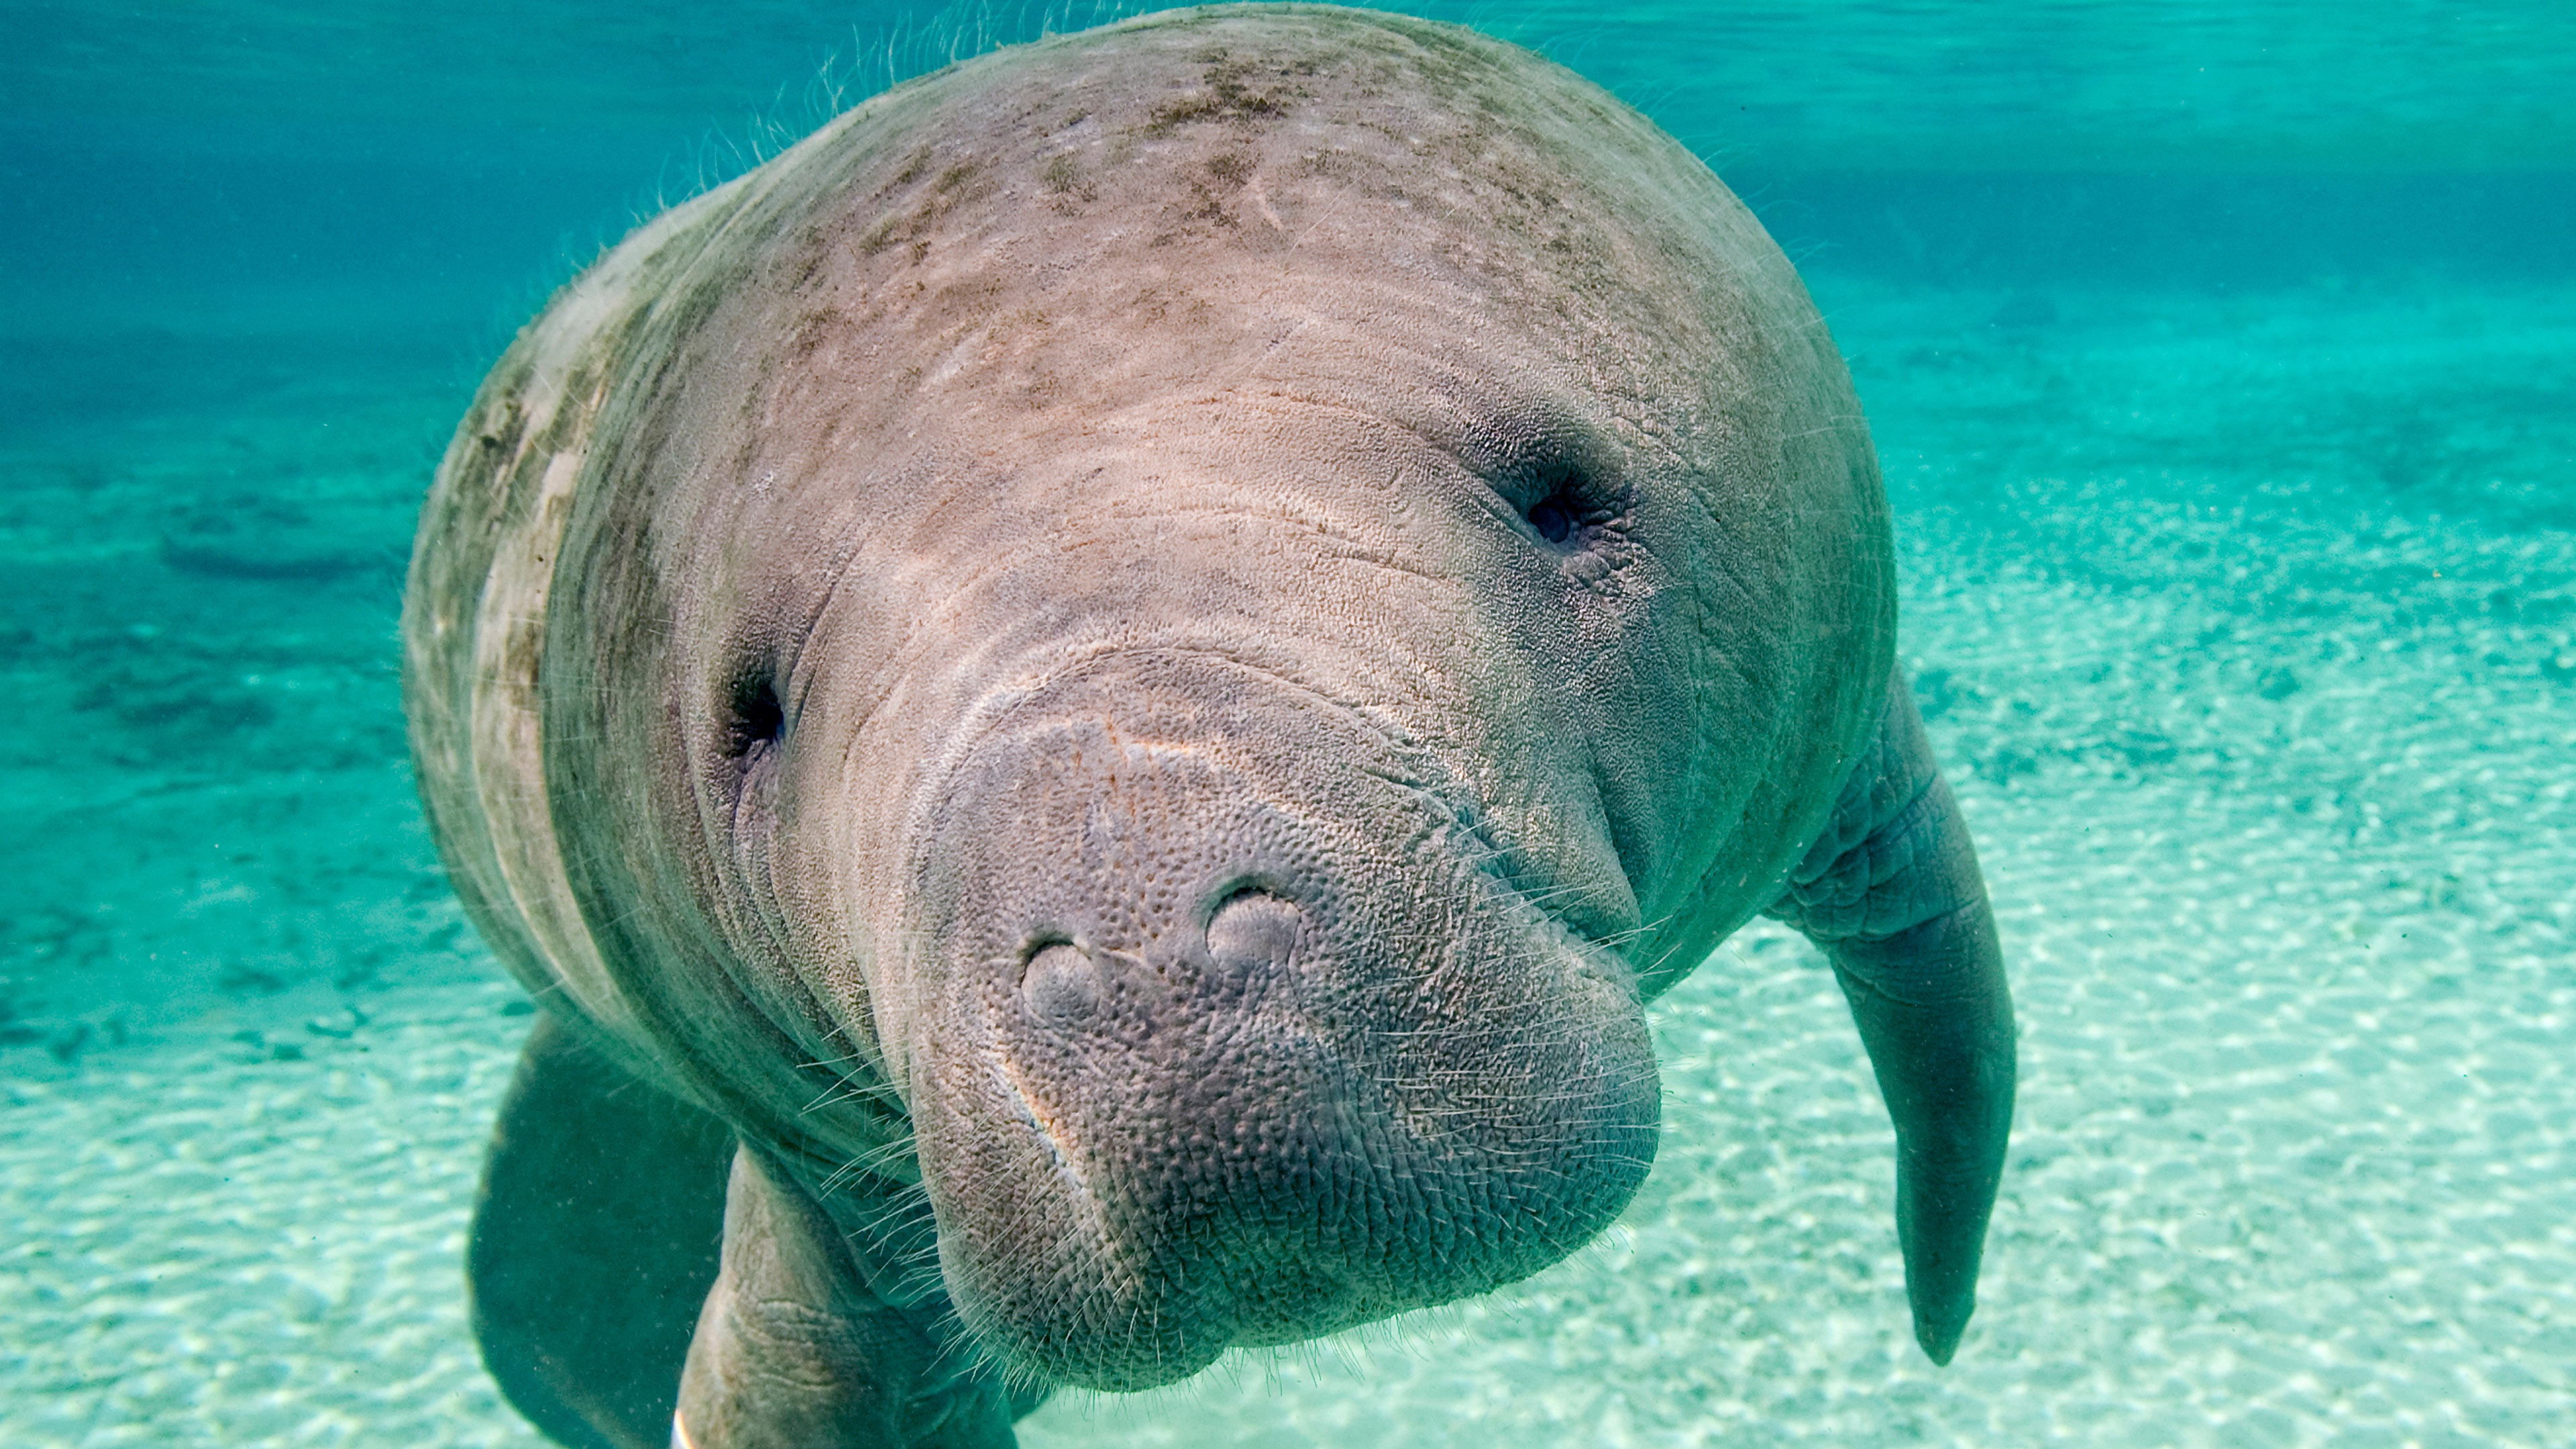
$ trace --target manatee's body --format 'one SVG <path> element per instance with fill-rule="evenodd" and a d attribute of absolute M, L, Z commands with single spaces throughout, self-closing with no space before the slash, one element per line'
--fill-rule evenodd
<path fill-rule="evenodd" d="M 659 1444 L 673 1421 L 694 1445 L 997 1445 L 1051 1383 L 1140 1388 L 1192 1373 L 1230 1345 L 1286 1342 L 1489 1289 L 1555 1261 L 1614 1219 L 1648 1168 L 1658 1101 L 1642 1006 L 1757 912 L 1785 915 L 1829 948 L 1900 1129 L 1899 1214 L 1919 1338 L 1945 1362 L 1965 1323 L 2011 1104 L 2011 1012 L 1974 858 L 1893 665 L 1892 548 L 1875 464 L 1843 367 L 1787 262 L 1700 162 L 1602 92 L 1533 56 L 1450 27 L 1340 10 L 1266 7 L 1178 13 L 996 54 L 876 98 L 768 165 L 647 225 L 556 298 L 492 373 L 447 455 L 424 521 L 405 620 L 408 699 L 425 800 L 469 911 L 545 1010 L 501 1121 L 470 1254 L 478 1333 L 511 1399 L 567 1444 Z"/>

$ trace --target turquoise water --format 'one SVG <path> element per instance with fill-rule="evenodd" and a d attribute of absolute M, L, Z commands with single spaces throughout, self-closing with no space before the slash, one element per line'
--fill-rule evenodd
<path fill-rule="evenodd" d="M 2021 1008 L 2023 1096 L 1976 1323 L 1947 1371 L 1911 1347 L 1891 1235 L 1888 1127 L 1829 974 L 1794 936 L 1750 929 L 1657 1007 L 1667 1106 L 1656 1174 L 1613 1235 L 1503 1295 L 1301 1350 L 1246 1358 L 1138 1401 L 1064 1396 L 1020 1426 L 1024 1445 L 2557 1445 L 2576 1419 L 2576 447 L 2576 11 L 2553 5 L 1490 5 L 1425 8 L 1546 51 L 1612 87 L 1712 160 L 1798 259 L 1855 369 L 1899 514 L 1906 656 L 1986 860 Z M 0 9 L 0 674 L 0 873 L 0 1426 L 8 1444 L 538 1444 L 482 1377 L 464 1322 L 458 1259 L 482 1142 L 527 1014 L 454 906 L 410 797 L 391 637 L 411 519 L 447 431 L 512 326 L 636 215 L 737 169 L 888 78 L 1107 9 L 916 15 L 839 7 L 219 5 Z"/>

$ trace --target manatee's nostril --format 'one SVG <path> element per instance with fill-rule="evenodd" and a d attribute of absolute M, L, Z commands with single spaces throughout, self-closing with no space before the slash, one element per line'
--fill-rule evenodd
<path fill-rule="evenodd" d="M 1206 932 L 1210 956 L 1221 965 L 1237 968 L 1286 965 L 1294 952 L 1303 922 L 1303 913 L 1291 902 L 1262 890 L 1246 889 L 1227 897 L 1210 919 Z"/>
<path fill-rule="evenodd" d="M 1068 942 L 1056 942 L 1036 950 L 1025 962 L 1021 983 L 1022 1000 L 1028 1012 L 1039 1021 L 1058 1026 L 1072 1025 L 1088 1017 L 1100 1005 L 1101 985 L 1098 968 L 1087 953 Z"/>

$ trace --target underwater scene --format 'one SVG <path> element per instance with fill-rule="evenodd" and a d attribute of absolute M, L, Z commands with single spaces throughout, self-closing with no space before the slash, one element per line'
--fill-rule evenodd
<path fill-rule="evenodd" d="M 1851 367 L 1895 518 L 1900 660 L 1981 857 L 2018 1018 L 2018 1100 L 1971 1323 L 1945 1368 L 1910 1333 L 1888 1112 L 1833 970 L 1796 930 L 1758 918 L 1647 1009 L 1662 1091 L 1653 1171 L 1612 1227 L 1556 1265 L 1488 1294 L 1290 1347 L 1235 1350 L 1197 1377 L 1132 1395 L 1062 1390 L 1015 1426 L 1028 1449 L 1231 1446 L 2557 1446 L 2576 1438 L 2576 7 L 2553 3 L 1919 0 L 1390 5 L 1530 48 L 1606 87 L 1708 163 L 1787 251 Z M 425 822 L 406 742 L 398 626 L 414 529 L 434 471 L 485 373 L 546 298 L 643 220 L 748 170 L 866 97 L 959 60 L 1160 7 L 213 0 L 187 5 L 9 2 L 0 29 L 0 870 L 0 1444 L 543 1446 L 477 1355 L 462 1267 L 486 1144 L 537 1010 L 467 920 Z"/>

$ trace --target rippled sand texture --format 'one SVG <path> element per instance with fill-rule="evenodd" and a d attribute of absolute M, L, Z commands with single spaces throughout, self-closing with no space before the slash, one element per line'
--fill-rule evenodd
<path fill-rule="evenodd" d="M 2576 1416 L 2576 1227 L 2569 1224 L 2576 945 L 2576 296 L 2317 292 L 2258 301 L 1883 294 L 1826 276 L 1818 284 L 1872 410 L 1905 537 L 1906 653 L 1982 846 L 2012 962 L 2024 1036 L 2021 1112 L 1976 1321 L 1951 1370 L 1933 1370 L 1909 1342 L 1890 1220 L 1890 1137 L 1834 987 L 1811 950 L 1775 927 L 1747 931 L 1660 1006 L 1667 1122 L 1655 1177 L 1611 1239 L 1506 1294 L 1330 1344 L 1234 1361 L 1188 1386 L 1131 1401 L 1067 1395 L 1021 1426 L 1030 1449 L 1096 1445 L 2532 1445 L 2561 1442 Z M 235 777 L 166 757 L 78 772 L 13 724 L 9 768 L 65 798 L 112 787 L 129 803 L 94 826 L 65 804 L 46 853 L 106 850 L 80 832 L 166 830 L 170 855 L 195 859 L 208 818 L 245 819 L 265 858 L 176 875 L 38 872 L 50 894 L 21 903 L 0 1154 L 0 1205 L 21 1231 L 0 1253 L 0 1439 L 16 1445 L 535 1444 L 482 1379 L 464 1334 L 456 1264 L 483 1131 L 523 1024 L 424 875 L 425 848 L 386 767 Z M 138 994 L 176 989 L 145 949 L 270 973 L 175 1020 Z M 383 738 L 388 678 L 298 700 L 295 727 Z M 276 864 L 328 858 L 339 873 L 297 946 L 270 923 L 303 872 Z M 22 698 L 75 666 L 32 634 L 11 658 Z M 201 748 L 257 751 L 274 723 L 241 723 Z M 362 939 L 395 958 L 352 974 Z"/>
<path fill-rule="evenodd" d="M 0 1440 L 21 1445 L 542 1445 L 509 1411 L 483 1374 L 464 1319 L 459 1272 L 477 1157 L 512 1063 L 507 1043 L 525 1023 L 501 1015 L 516 991 L 498 982 L 395 992 L 351 1039 L 322 1039 L 299 1060 L 277 1060 L 247 1042 L 101 1056 L 76 1077 L 46 1082 L 13 1081 L 0 1142 L 0 1186 L 8 1221 L 33 1231 L 10 1247 L 0 1279 Z"/>

